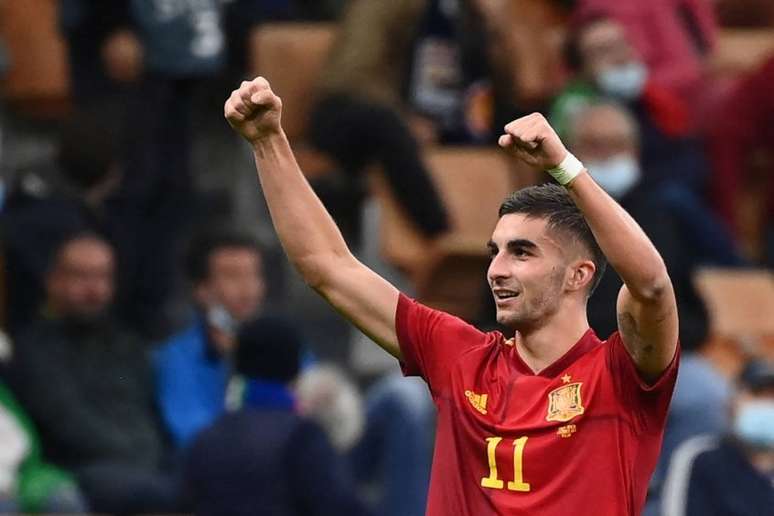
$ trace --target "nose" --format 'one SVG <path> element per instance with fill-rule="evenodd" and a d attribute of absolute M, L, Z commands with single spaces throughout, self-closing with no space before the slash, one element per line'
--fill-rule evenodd
<path fill-rule="evenodd" d="M 499 253 L 493 257 L 488 268 L 487 276 L 490 284 L 496 284 L 500 280 L 506 279 L 510 276 L 510 272 L 505 262 L 506 256 L 501 253 Z"/>

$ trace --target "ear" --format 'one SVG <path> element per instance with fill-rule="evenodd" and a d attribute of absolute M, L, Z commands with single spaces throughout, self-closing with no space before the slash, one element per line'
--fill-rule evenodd
<path fill-rule="evenodd" d="M 591 282 L 593 281 L 596 270 L 595 264 L 590 260 L 577 260 L 570 265 L 570 270 L 567 282 L 567 286 L 568 290 L 573 291 L 583 290 L 587 289 Z"/>

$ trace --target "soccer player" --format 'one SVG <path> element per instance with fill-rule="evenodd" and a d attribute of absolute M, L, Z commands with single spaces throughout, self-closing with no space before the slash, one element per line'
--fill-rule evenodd
<path fill-rule="evenodd" d="M 594 182 L 541 115 L 534 114 L 507 124 L 498 144 L 530 165 L 547 170 L 561 185 L 533 186 L 513 194 L 500 206 L 500 217 L 489 243 L 492 258 L 487 275 L 496 304 L 498 321 L 510 330 L 507 337 L 498 332 L 484 333 L 457 318 L 416 303 L 358 261 L 348 249 L 337 228 L 301 173 L 280 124 L 281 102 L 263 77 L 243 83 L 225 103 L 225 116 L 234 129 L 251 144 L 262 186 L 276 230 L 287 254 L 306 282 L 348 319 L 401 362 L 405 373 L 425 378 L 438 410 L 438 426 L 427 514 L 432 516 L 533 515 L 639 515 L 662 440 L 664 423 L 677 372 L 678 318 L 672 285 L 660 255 L 630 216 Z M 586 302 L 604 269 L 606 258 L 624 281 L 617 303 L 619 330 L 602 342 L 587 325 Z"/>

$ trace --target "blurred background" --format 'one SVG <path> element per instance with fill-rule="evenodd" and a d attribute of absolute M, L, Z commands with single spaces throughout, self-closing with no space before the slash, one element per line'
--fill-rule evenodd
<path fill-rule="evenodd" d="M 597 181 L 636 218 L 664 256 L 676 289 L 681 319 L 682 364 L 660 461 L 651 483 L 645 514 L 764 515 L 774 507 L 774 94 L 774 2 L 766 0 L 29 0 L 0 1 L 0 513 L 355 515 L 411 516 L 424 514 L 434 434 L 434 408 L 422 381 L 402 378 L 397 363 L 352 328 L 300 281 L 279 248 L 255 175 L 252 154 L 223 120 L 223 102 L 240 81 L 263 74 L 283 101 L 283 125 L 303 170 L 358 256 L 408 294 L 487 329 L 495 329 L 494 308 L 485 280 L 488 241 L 501 200 L 512 190 L 549 180 L 546 175 L 513 162 L 495 146 L 504 123 L 534 111 L 543 112 Z M 603 339 L 614 330 L 618 277 L 610 269 L 588 306 L 591 325 Z"/>

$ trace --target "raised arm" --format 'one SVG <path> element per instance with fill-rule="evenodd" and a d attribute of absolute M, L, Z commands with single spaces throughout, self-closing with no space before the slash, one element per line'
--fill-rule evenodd
<path fill-rule="evenodd" d="M 617 303 L 618 325 L 624 344 L 632 357 L 641 375 L 648 380 L 656 379 L 669 365 L 675 353 L 678 335 L 678 318 L 674 291 L 663 260 L 641 228 L 622 207 L 599 187 L 585 169 L 572 178 L 574 172 L 566 159 L 569 153 L 543 116 L 535 113 L 508 124 L 499 144 L 510 149 L 527 164 L 549 171 L 567 187 L 574 201 L 583 214 L 605 256 L 624 282 Z M 564 175 L 555 169 L 562 164 L 568 165 Z"/>
<path fill-rule="evenodd" d="M 241 85 L 224 104 L 225 115 L 230 125 L 252 146 L 259 178 L 277 234 L 289 259 L 302 276 L 304 280 L 350 321 L 392 355 L 401 359 L 395 328 L 395 315 L 399 294 L 396 288 L 358 261 L 349 250 L 340 232 L 300 170 L 281 126 L 281 100 L 273 93 L 266 79 L 259 77 Z"/>

